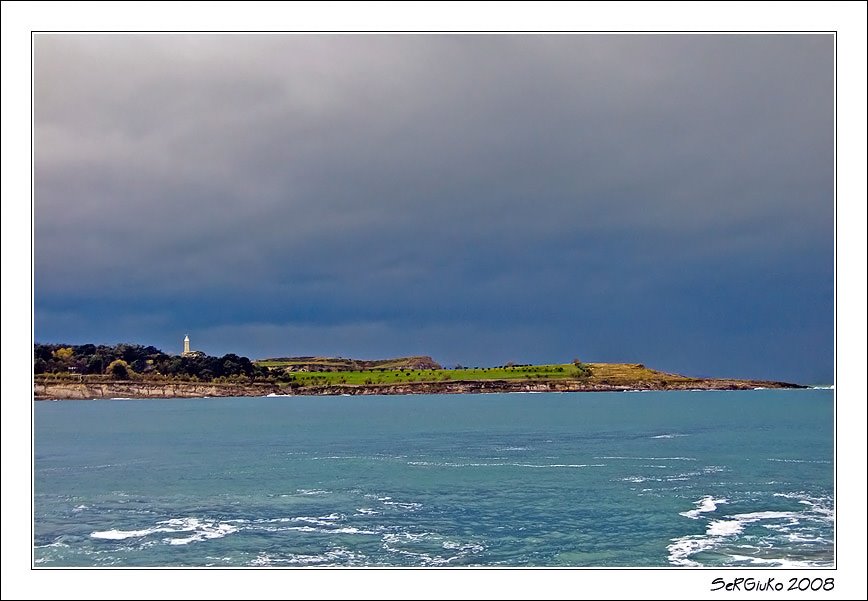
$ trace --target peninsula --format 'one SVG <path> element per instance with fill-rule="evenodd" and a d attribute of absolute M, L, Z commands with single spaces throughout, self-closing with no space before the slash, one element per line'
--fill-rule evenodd
<path fill-rule="evenodd" d="M 577 359 L 567 364 L 526 365 L 509 364 L 493 367 L 457 367 L 445 369 L 429 357 L 408 357 L 373 361 L 341 358 L 313 357 L 282 357 L 254 361 L 233 354 L 215 357 L 187 350 L 179 356 L 170 356 L 153 347 L 123 344 L 112 347 L 91 345 L 72 346 L 36 344 L 34 356 L 34 399 L 182 398 L 235 396 L 300 395 L 374 395 L 509 392 L 565 392 L 655 390 L 746 390 L 760 388 L 801 388 L 805 386 L 785 382 L 733 379 L 697 378 L 650 369 L 641 364 L 582 362 Z"/>

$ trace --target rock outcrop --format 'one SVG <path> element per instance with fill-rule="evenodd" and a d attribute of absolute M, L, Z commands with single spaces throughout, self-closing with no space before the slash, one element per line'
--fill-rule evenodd
<path fill-rule="evenodd" d="M 36 400 L 55 399 L 98 399 L 121 398 L 191 398 L 241 396 L 263 396 L 281 391 L 278 386 L 266 383 L 242 384 L 229 384 L 182 382 L 149 382 L 127 381 L 99 382 L 63 382 L 37 381 L 34 385 L 34 395 Z"/>
<path fill-rule="evenodd" d="M 747 390 L 759 388 L 806 388 L 799 385 L 781 382 L 725 379 L 691 379 L 674 382 L 639 381 L 628 385 L 582 380 L 534 381 L 510 380 L 417 382 L 396 384 L 366 385 L 334 385 L 298 388 L 288 388 L 269 383 L 227 384 L 184 382 L 150 382 L 128 381 L 102 382 L 65 382 L 37 381 L 34 385 L 35 400 L 58 399 L 164 398 L 187 398 L 249 396 L 266 396 L 270 394 L 315 395 L 384 395 L 528 392 L 596 392 L 644 390 Z"/>

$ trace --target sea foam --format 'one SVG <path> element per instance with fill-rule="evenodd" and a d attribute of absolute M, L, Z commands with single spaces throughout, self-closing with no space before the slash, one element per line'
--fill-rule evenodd
<path fill-rule="evenodd" d="M 90 538 L 113 540 L 122 540 L 130 538 L 143 538 L 155 534 L 191 533 L 185 537 L 164 537 L 161 542 L 173 545 L 180 545 L 203 540 L 223 537 L 237 531 L 237 527 L 229 523 L 213 521 L 204 521 L 194 517 L 189 518 L 175 518 L 157 522 L 155 527 L 138 530 L 122 530 L 114 529 L 103 531 L 95 531 L 90 534 Z"/>
<path fill-rule="evenodd" d="M 721 504 L 728 503 L 728 500 L 724 498 L 716 499 L 709 495 L 695 502 L 698 508 L 689 511 L 681 512 L 680 515 L 693 519 L 697 519 L 704 513 L 714 512 L 717 508 L 717 504 Z"/>

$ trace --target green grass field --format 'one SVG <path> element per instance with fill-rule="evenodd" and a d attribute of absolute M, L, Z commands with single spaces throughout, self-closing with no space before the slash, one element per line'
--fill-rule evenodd
<path fill-rule="evenodd" d="M 280 379 L 286 384 L 304 387 L 317 387 L 337 385 L 387 385 L 426 382 L 511 380 L 536 381 L 561 380 L 582 380 L 616 385 L 640 382 L 684 382 L 692 379 L 683 376 L 656 371 L 639 364 L 587 363 L 582 366 L 590 371 L 590 375 L 571 364 L 558 364 L 486 368 L 439 369 L 393 369 L 386 367 L 362 370 L 319 372 L 295 371 L 283 373 Z M 290 366 L 290 362 L 270 360 L 259 362 L 276 372 L 282 367 Z"/>
<path fill-rule="evenodd" d="M 354 385 L 398 384 L 417 382 L 512 380 L 545 380 L 578 378 L 580 374 L 576 367 L 570 364 L 564 365 L 543 365 L 523 367 L 517 367 L 423 370 L 378 368 L 371 370 L 324 372 L 288 372 L 285 377 L 302 386 L 325 386 L 341 384 Z M 268 367 L 275 368 L 281 366 L 269 363 Z"/>

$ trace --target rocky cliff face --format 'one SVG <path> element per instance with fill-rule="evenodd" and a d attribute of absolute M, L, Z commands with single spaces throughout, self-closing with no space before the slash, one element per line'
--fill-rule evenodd
<path fill-rule="evenodd" d="M 780 382 L 735 380 L 700 380 L 681 382 L 638 382 L 630 385 L 597 383 L 579 380 L 567 381 L 563 380 L 544 382 L 536 382 L 509 380 L 484 381 L 421 382 L 400 384 L 354 386 L 344 385 L 309 387 L 300 390 L 295 394 L 314 395 L 390 395 L 413 394 L 445 394 L 515 392 L 612 392 L 632 390 L 751 390 L 757 388 L 805 388 L 802 386 Z"/>
<path fill-rule="evenodd" d="M 675 382 L 636 382 L 629 385 L 600 383 L 579 380 L 567 381 L 533 382 L 512 380 L 419 382 L 399 384 L 354 386 L 342 385 L 290 389 L 271 384 L 259 383 L 242 385 L 181 382 L 105 382 L 101 383 L 75 382 L 37 382 L 34 386 L 35 400 L 56 399 L 164 398 L 189 398 L 243 396 L 266 396 L 271 394 L 324 395 L 374 395 L 441 394 L 508 392 L 591 392 L 637 390 L 748 390 L 756 388 L 804 388 L 802 386 L 780 382 L 737 380 L 698 380 Z"/>
<path fill-rule="evenodd" d="M 100 383 L 78 382 L 38 382 L 34 384 L 34 393 L 36 400 L 55 399 L 97 399 L 120 398 L 191 398 L 237 396 L 263 396 L 280 391 L 276 385 L 266 384 L 222 384 L 183 382 L 135 382 L 118 381 Z"/>

